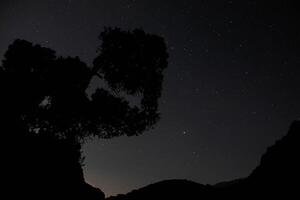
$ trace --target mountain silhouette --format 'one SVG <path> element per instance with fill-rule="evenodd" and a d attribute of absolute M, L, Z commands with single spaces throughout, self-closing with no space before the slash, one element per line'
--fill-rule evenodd
<path fill-rule="evenodd" d="M 85 182 L 82 169 L 80 148 L 81 147 L 66 139 L 58 139 L 48 135 L 26 135 L 18 140 L 12 142 L 19 147 L 16 149 L 7 149 L 8 152 L 4 157 L 5 162 L 2 167 L 2 184 L 4 185 L 2 194 L 9 199 L 81 199 L 100 200 L 105 198 L 104 193 L 99 189 L 93 187 Z"/>
<path fill-rule="evenodd" d="M 111 200 L 122 200 L 126 199 L 134 200 L 143 199 L 147 200 L 154 199 L 193 199 L 193 197 L 202 196 L 206 196 L 209 191 L 210 193 L 211 187 L 211 186 L 206 185 L 202 185 L 191 181 L 185 180 L 166 180 L 157 183 L 151 184 L 147 186 L 137 190 L 134 190 L 125 195 L 119 195 L 115 197 L 110 197 L 106 199 Z"/>
<path fill-rule="evenodd" d="M 272 146 L 268 148 L 266 152 L 261 158 L 260 164 L 253 170 L 248 177 L 226 182 L 222 182 L 214 185 L 204 185 L 186 180 L 168 180 L 152 184 L 137 190 L 134 190 L 124 195 L 119 195 L 106 198 L 109 200 L 135 200 L 166 199 L 218 199 L 222 198 L 239 199 L 271 199 L 273 198 L 296 199 L 299 195 L 297 190 L 298 186 L 297 181 L 299 181 L 299 147 L 300 121 L 294 121 L 291 126 L 287 135 L 286 135 Z"/>

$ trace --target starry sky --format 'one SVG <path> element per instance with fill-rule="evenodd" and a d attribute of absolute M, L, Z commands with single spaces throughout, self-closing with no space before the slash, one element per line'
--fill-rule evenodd
<path fill-rule="evenodd" d="M 166 40 L 170 56 L 163 86 L 163 93 L 160 103 L 161 120 L 154 129 L 136 137 L 121 137 L 108 140 L 91 140 L 86 143 L 83 150 L 85 157 L 84 173 L 87 182 L 102 189 L 107 196 L 126 192 L 160 180 L 177 178 L 212 184 L 223 181 L 247 176 L 259 162 L 260 157 L 270 145 L 285 134 L 291 122 L 300 117 L 300 83 L 299 18 L 295 1 L 222 0 L 71 0 L 0 0 L 0 56 L 1 60 L 9 44 L 16 38 L 25 39 L 57 51 L 57 55 L 68 56 L 78 56 L 90 66 L 96 55 L 96 50 L 99 44 L 97 37 L 105 26 L 116 26 L 126 29 L 142 28 L 147 32 L 163 36 Z M 97 80 L 92 80 L 91 88 L 95 87 Z"/>

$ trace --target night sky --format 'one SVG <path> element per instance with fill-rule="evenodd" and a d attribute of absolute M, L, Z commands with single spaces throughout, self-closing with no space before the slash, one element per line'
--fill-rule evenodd
<path fill-rule="evenodd" d="M 106 140 L 90 140 L 84 147 L 85 162 L 84 171 L 87 182 L 102 189 L 108 195 L 126 192 L 160 180 L 177 178 L 212 184 L 223 181 L 247 176 L 258 163 L 261 155 L 265 152 L 266 148 L 286 133 L 291 122 L 300 117 L 300 83 L 299 18 L 294 1 L 206 0 L 66 0 L 0 0 L 0 52 L 1 60 L 9 44 L 16 38 L 25 39 L 57 51 L 57 55 L 68 56 L 78 56 L 90 66 L 96 55 L 96 50 L 100 43 L 97 37 L 105 26 L 116 26 L 126 29 L 142 28 L 147 32 L 163 36 L 167 42 L 170 58 L 163 85 L 163 93 L 160 103 L 161 119 L 154 129 L 136 137 L 123 137 Z M 92 92 L 97 82 L 96 78 L 90 85 Z"/>

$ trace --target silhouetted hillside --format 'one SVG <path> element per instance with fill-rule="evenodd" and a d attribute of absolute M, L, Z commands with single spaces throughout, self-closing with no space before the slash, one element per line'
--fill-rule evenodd
<path fill-rule="evenodd" d="M 125 195 L 119 195 L 115 197 L 110 197 L 107 199 L 112 200 L 122 200 L 126 199 L 135 200 L 142 199 L 146 200 L 161 199 L 192 199 L 200 195 L 202 196 L 206 196 L 211 189 L 211 186 L 203 185 L 191 181 L 185 180 L 167 180 L 152 184 L 137 190 L 133 190 L 133 191 Z"/>
<path fill-rule="evenodd" d="M 237 179 L 229 181 L 220 182 L 214 185 L 213 186 L 213 187 L 218 189 L 227 188 L 234 185 L 238 184 L 244 181 L 244 178 L 239 178 L 241 179 Z"/>
<path fill-rule="evenodd" d="M 99 200 L 104 199 L 104 194 L 102 191 L 87 184 L 84 179 L 81 163 L 81 158 L 80 145 L 71 142 L 65 139 L 58 139 L 48 135 L 28 135 L 23 136 L 20 140 L 14 142 L 13 144 L 18 146 L 17 150 L 14 146 L 6 150 L 8 152 L 3 172 L 5 172 L 1 180 L 5 182 L 4 191 L 5 196 L 9 195 L 9 199 L 80 199 Z"/>
<path fill-rule="evenodd" d="M 300 121 L 293 122 L 287 135 L 286 135 L 280 140 L 279 140 L 272 146 L 267 149 L 266 153 L 262 156 L 260 164 L 250 175 L 247 179 L 245 184 L 249 188 L 253 188 L 257 192 L 262 193 L 267 196 L 271 195 L 275 197 L 275 196 L 282 195 L 291 197 L 296 194 L 298 186 L 297 182 L 300 180 L 299 171 L 300 170 L 299 165 L 300 126 Z"/>
<path fill-rule="evenodd" d="M 263 198 L 267 199 L 280 197 L 286 199 L 294 199 L 299 196 L 297 191 L 299 178 L 299 147 L 300 121 L 295 121 L 291 126 L 288 134 L 278 141 L 272 146 L 268 148 L 266 152 L 262 157 L 259 166 L 246 178 L 220 183 L 213 186 L 199 184 L 194 182 L 183 180 L 172 180 L 159 182 L 131 192 L 125 195 L 119 195 L 115 197 L 109 197 L 108 200 L 116 200 L 167 199 L 218 199 L 222 198 L 241 199 L 259 199 Z"/>

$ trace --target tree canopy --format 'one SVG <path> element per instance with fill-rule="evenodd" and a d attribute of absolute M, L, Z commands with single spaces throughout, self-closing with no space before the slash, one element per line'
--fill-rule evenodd
<path fill-rule="evenodd" d="M 163 71 L 167 66 L 167 60 L 168 56 L 165 43 L 162 37 L 146 33 L 142 30 L 124 31 L 118 28 L 106 28 L 100 35 L 101 44 L 98 49 L 97 56 L 93 62 L 93 66 L 88 66 L 77 57 L 63 57 L 57 56 L 54 50 L 20 39 L 15 40 L 9 47 L 4 56 L 0 70 L 1 109 L 3 110 L 1 117 L 2 122 L 12 120 L 26 128 L 30 133 L 37 134 L 49 133 L 64 138 L 73 138 L 79 140 L 91 136 L 96 136 L 102 138 L 109 138 L 124 135 L 132 136 L 140 134 L 145 130 L 151 128 L 159 120 L 158 101 L 161 94 Z M 97 86 L 97 90 L 89 97 L 87 89 L 91 81 L 95 76 L 103 80 L 108 87 L 101 85 Z M 140 105 L 131 105 L 125 95 L 140 96 Z"/>

